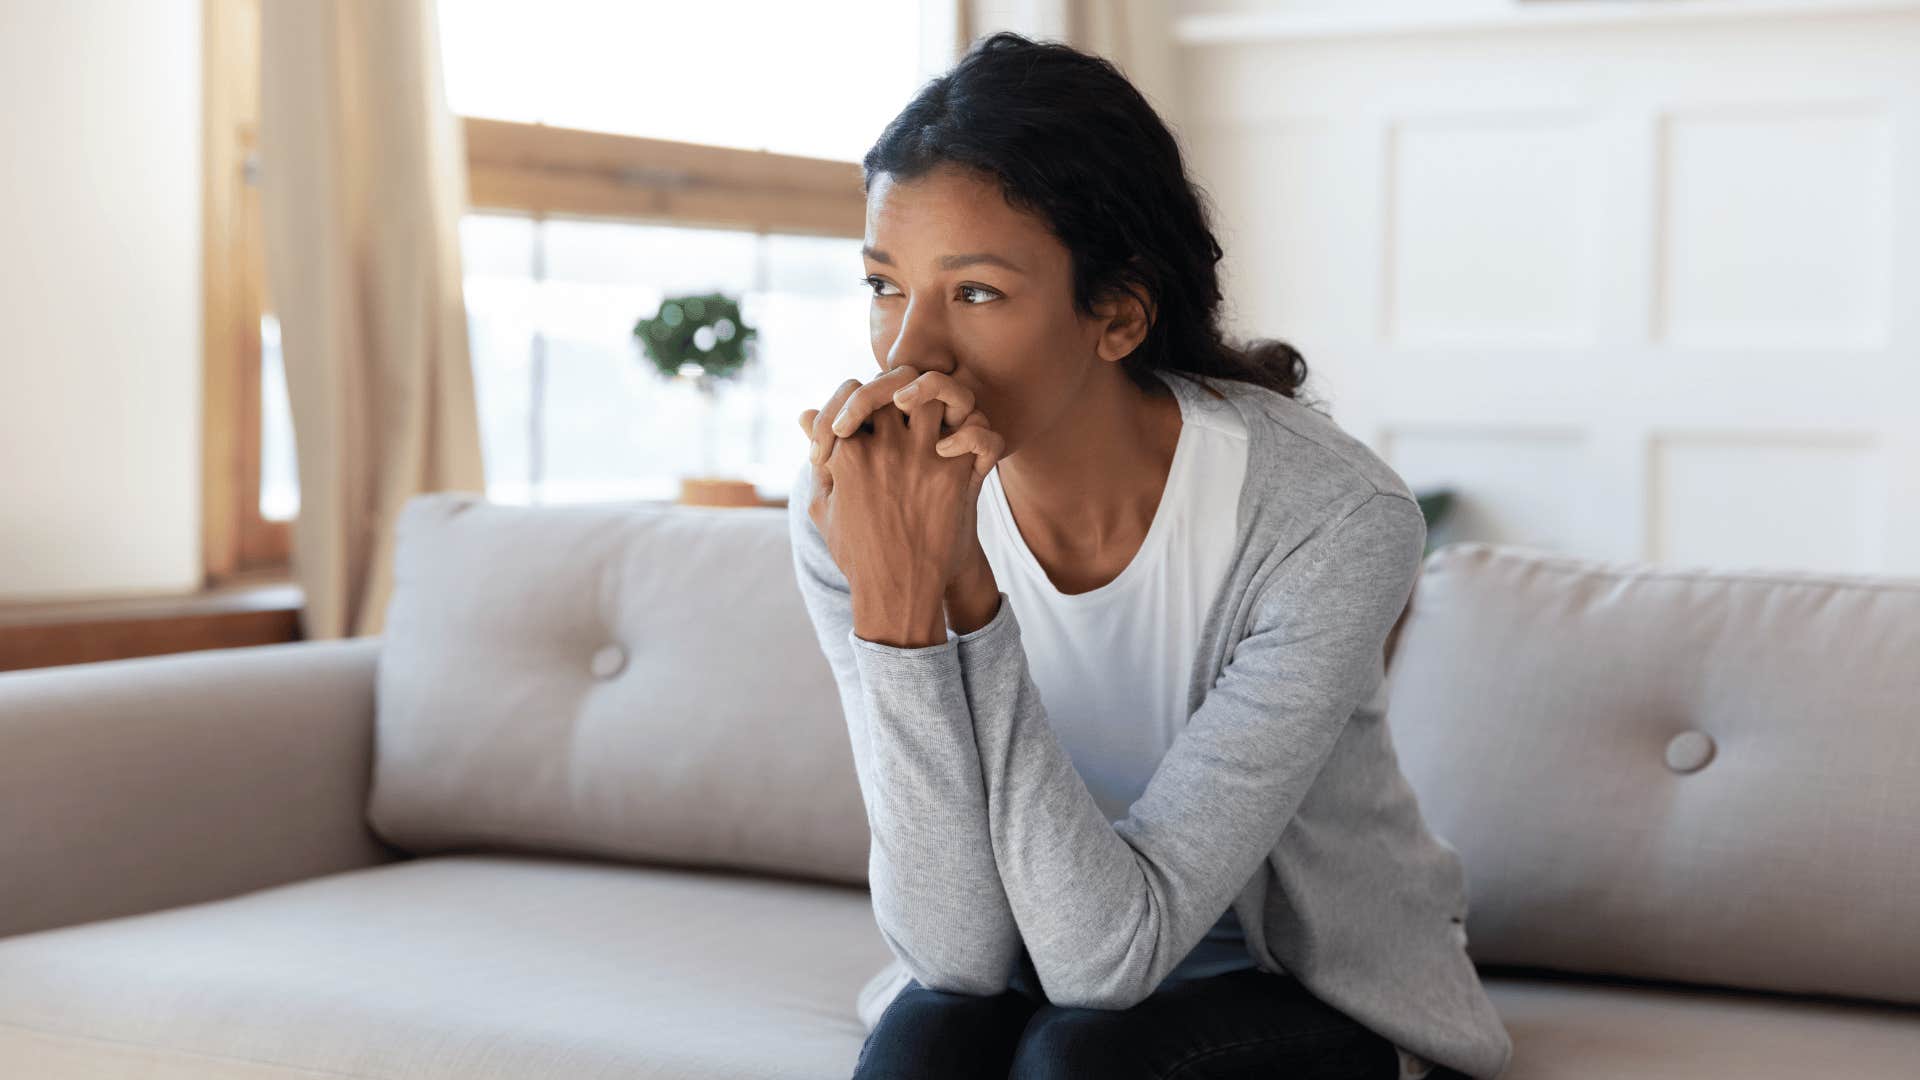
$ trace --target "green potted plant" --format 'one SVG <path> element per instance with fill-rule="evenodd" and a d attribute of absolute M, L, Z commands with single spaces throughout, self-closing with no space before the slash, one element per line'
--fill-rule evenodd
<path fill-rule="evenodd" d="M 759 499 L 750 481 L 715 476 L 714 417 L 720 385 L 737 377 L 751 360 L 757 331 L 743 321 L 737 299 L 718 292 L 665 296 L 653 316 L 640 318 L 632 329 L 643 353 L 663 379 L 692 384 L 702 399 L 702 452 L 700 476 L 682 477 L 680 502 L 708 505 L 758 505 Z"/>
<path fill-rule="evenodd" d="M 1428 526 L 1428 538 L 1424 554 L 1430 554 L 1444 542 L 1443 529 L 1455 504 L 1456 494 L 1452 488 L 1440 487 L 1415 492 L 1416 499 Z"/>

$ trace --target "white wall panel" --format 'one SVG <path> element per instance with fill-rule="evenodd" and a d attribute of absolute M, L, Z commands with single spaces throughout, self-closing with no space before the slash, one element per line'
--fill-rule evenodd
<path fill-rule="evenodd" d="M 1402 118 L 1390 125 L 1385 335 L 1403 344 L 1579 344 L 1591 339 L 1589 170 L 1585 158 L 1590 143 L 1580 117 L 1517 115 Z"/>
<path fill-rule="evenodd" d="M 1456 492 L 1453 508 L 1431 537 L 1436 542 L 1479 540 L 1527 545 L 1562 552 L 1584 551 L 1588 509 L 1584 494 L 1590 487 L 1582 435 L 1577 431 L 1554 429 L 1458 429 L 1410 427 L 1387 429 L 1376 448 L 1417 493 L 1448 487 Z"/>
<path fill-rule="evenodd" d="M 1272 122 L 1250 131 L 1226 129 L 1216 139 L 1204 129 L 1196 138 L 1209 157 L 1224 163 L 1209 191 L 1218 203 L 1245 208 L 1245 212 L 1216 223 L 1216 231 L 1227 253 L 1221 264 L 1223 286 L 1235 297 L 1235 316 L 1252 325 L 1288 327 L 1291 333 L 1315 336 L 1334 330 L 1344 306 L 1337 258 L 1330 258 L 1353 225 L 1341 218 L 1349 203 L 1343 196 L 1343 164 L 1331 125 L 1310 120 Z"/>
<path fill-rule="evenodd" d="M 1872 104 L 1828 106 L 1790 103 L 1675 111 L 1662 122 L 1662 304 L 1656 324 L 1674 345 L 1763 347 L 1877 347 L 1886 344 L 1892 172 L 1889 118 Z"/>
<path fill-rule="evenodd" d="M 1880 451 L 1870 440 L 1844 435 L 1664 433 L 1653 438 L 1649 455 L 1649 547 L 1654 558 L 1671 563 L 1872 573 L 1881 564 L 1884 481 Z"/>

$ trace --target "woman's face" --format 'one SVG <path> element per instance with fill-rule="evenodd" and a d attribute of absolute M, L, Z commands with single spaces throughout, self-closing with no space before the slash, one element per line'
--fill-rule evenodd
<path fill-rule="evenodd" d="M 895 181 L 890 173 L 877 174 L 868 188 L 864 257 L 871 288 L 870 331 L 875 360 L 882 373 L 900 365 L 945 372 L 974 394 L 991 427 L 1006 439 L 1004 459 L 1047 428 L 1071 405 L 1100 356 L 1099 345 L 1107 320 L 1082 316 L 1073 308 L 1070 252 L 1040 219 L 1009 206 L 995 181 L 948 164 L 909 181 Z"/>

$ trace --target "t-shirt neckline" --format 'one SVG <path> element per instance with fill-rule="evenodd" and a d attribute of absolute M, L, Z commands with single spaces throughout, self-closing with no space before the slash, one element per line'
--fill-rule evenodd
<path fill-rule="evenodd" d="M 1044 591 L 1051 601 L 1064 605 L 1093 605 L 1124 592 L 1132 580 L 1140 576 L 1166 545 L 1176 498 L 1184 496 L 1186 464 L 1191 456 L 1194 424 L 1190 405 L 1182 388 L 1172 385 L 1172 380 L 1163 379 L 1173 393 L 1179 408 L 1182 421 L 1166 482 L 1148 530 L 1134 556 L 1117 576 L 1092 590 L 1071 594 L 1060 591 L 1035 557 L 1018 527 L 1000 484 L 997 464 L 992 474 L 990 487 L 1007 542 L 1014 550 L 1015 556 L 1036 587 Z"/>

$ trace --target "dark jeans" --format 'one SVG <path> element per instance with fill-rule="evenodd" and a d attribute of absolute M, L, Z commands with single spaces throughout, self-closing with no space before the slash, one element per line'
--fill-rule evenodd
<path fill-rule="evenodd" d="M 1102 1010 L 1056 1006 L 1019 987 L 988 997 L 933 990 L 912 979 L 888 1006 L 864 1044 L 853 1075 L 856 1080 L 905 1080 L 1087 1078 L 1103 1080 L 1207 1080 L 1284 1077 L 1294 1080 L 1398 1080 L 1399 1058 L 1390 1041 L 1316 998 L 1291 976 L 1248 969 L 1164 986 L 1130 1010 Z M 1022 956 L 1028 986 L 1039 986 L 1028 957 Z M 1460 1075 L 1437 1065 L 1429 1080 Z"/>

